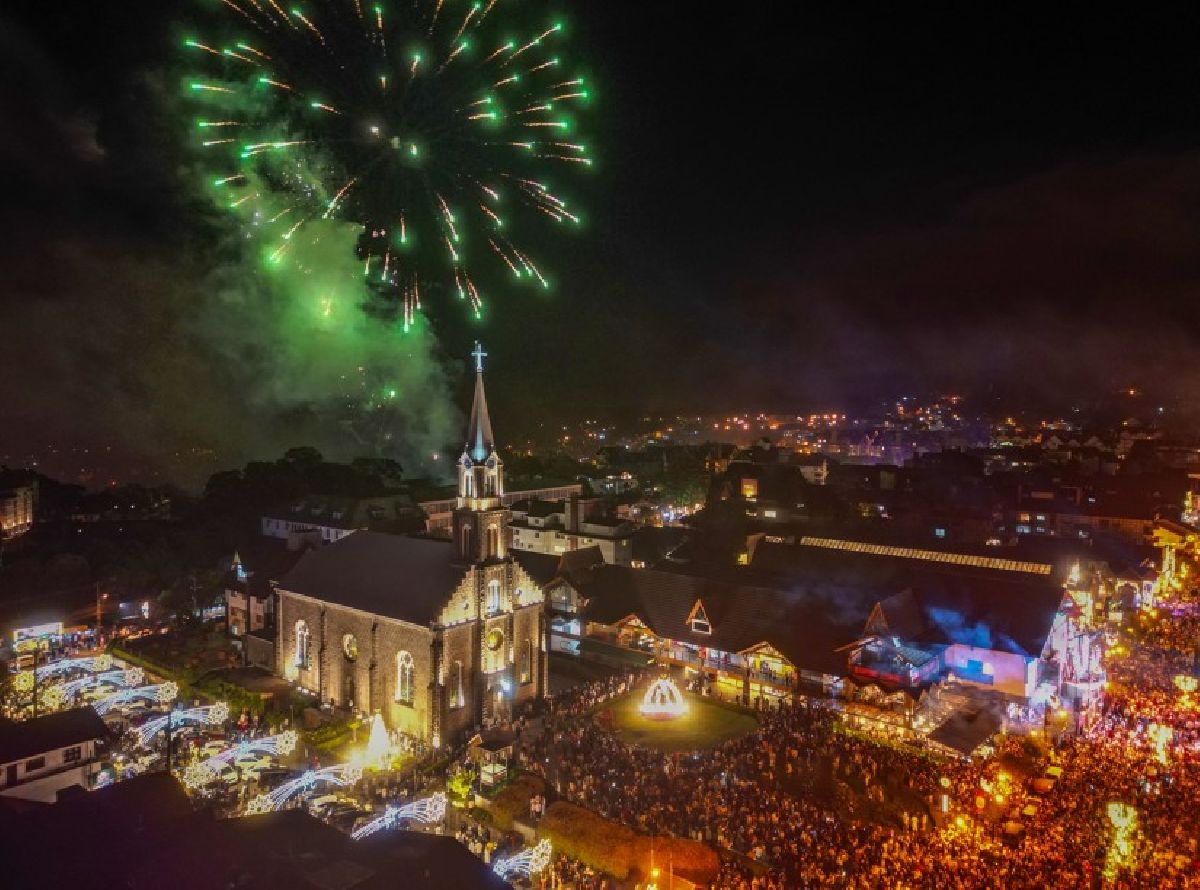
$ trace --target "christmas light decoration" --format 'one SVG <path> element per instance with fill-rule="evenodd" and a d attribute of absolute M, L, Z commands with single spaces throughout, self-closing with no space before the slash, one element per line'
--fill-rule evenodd
<path fill-rule="evenodd" d="M 223 701 L 213 705 L 176 711 L 169 714 L 153 718 L 134 730 L 139 746 L 145 748 L 156 735 L 169 727 L 200 724 L 205 725 L 220 725 L 229 719 L 229 705 Z"/>
<path fill-rule="evenodd" d="M 653 682 L 647 690 L 639 707 L 639 711 L 645 718 L 657 720 L 668 720 L 677 718 L 687 713 L 688 707 L 681 691 L 673 681 L 664 677 Z"/>
<path fill-rule="evenodd" d="M 174 701 L 178 695 L 178 685 L 172 681 L 159 684 L 141 686 L 131 689 L 125 689 L 104 697 L 92 703 L 92 706 L 101 717 L 114 708 L 126 705 L 138 700 L 152 701 L 162 704 L 168 704 Z"/>
<path fill-rule="evenodd" d="M 246 815 L 253 815 L 278 811 L 296 798 L 310 794 L 318 785 L 329 784 L 339 787 L 351 786 L 362 777 L 362 768 L 351 764 L 342 764 L 317 770 L 311 770 L 267 793 L 258 795 L 250 801 L 245 810 Z"/>
<path fill-rule="evenodd" d="M 226 766 L 243 755 L 260 753 L 276 757 L 284 757 L 293 752 L 298 744 L 298 733 L 294 730 L 287 730 L 280 734 L 246 741 L 230 747 L 204 761 L 190 765 L 183 773 L 182 780 L 187 788 L 195 790 L 215 781 Z"/>
<path fill-rule="evenodd" d="M 510 857 L 497 859 L 493 864 L 493 870 L 497 875 L 506 880 L 516 877 L 528 878 L 541 872 L 550 864 L 552 852 L 552 846 L 549 840 L 543 839 L 538 844 Z"/>
<path fill-rule="evenodd" d="M 442 792 L 438 792 L 429 797 L 411 802 L 400 807 L 387 806 L 384 814 L 353 831 L 352 836 L 354 840 L 360 840 L 381 831 L 390 830 L 399 827 L 400 823 L 406 820 L 430 824 L 439 822 L 444 818 L 447 805 L 447 796 Z"/>
<path fill-rule="evenodd" d="M 36 675 L 38 683 L 75 671 L 83 671 L 91 673 L 102 673 L 112 670 L 114 663 L 114 658 L 106 653 L 95 656 L 63 659 L 36 667 Z M 18 691 L 29 691 L 33 685 L 34 671 L 21 671 L 17 676 L 16 682 Z"/>

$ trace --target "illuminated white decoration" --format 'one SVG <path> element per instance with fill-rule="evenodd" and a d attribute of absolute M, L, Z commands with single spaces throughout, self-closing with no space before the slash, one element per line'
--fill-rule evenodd
<path fill-rule="evenodd" d="M 360 840 L 381 831 L 396 829 L 403 820 L 417 821 L 426 824 L 438 823 L 444 818 L 447 805 L 447 798 L 444 792 L 438 792 L 429 797 L 414 801 L 400 807 L 387 806 L 384 814 L 353 831 L 352 836 L 354 840 Z"/>
<path fill-rule="evenodd" d="M 640 713 L 649 719 L 664 720 L 674 719 L 687 713 L 688 707 L 682 693 L 673 681 L 664 677 L 653 682 L 647 690 L 639 707 Z"/>
<path fill-rule="evenodd" d="M 211 706 L 200 707 L 172 712 L 171 714 L 160 716 L 148 721 L 134 730 L 139 745 L 144 748 L 159 733 L 165 730 L 169 723 L 173 726 L 193 724 L 220 725 L 229 719 L 229 705 L 223 701 Z"/>
<path fill-rule="evenodd" d="M 381 715 L 376 713 L 372 719 L 370 734 L 366 751 L 366 765 L 377 770 L 386 768 L 390 760 L 390 740 Z"/>
<path fill-rule="evenodd" d="M 139 700 L 155 701 L 161 704 L 168 704 L 174 701 L 178 695 L 178 686 L 174 681 L 159 684 L 142 686 L 132 689 L 125 689 L 104 697 L 93 703 L 93 707 L 99 715 L 103 716 L 115 707 L 126 705 Z"/>
<path fill-rule="evenodd" d="M 114 661 L 112 655 L 102 654 L 97 656 L 63 659 L 36 667 L 36 675 L 38 683 L 74 671 L 82 671 L 92 673 L 101 673 L 109 671 L 113 668 Z M 18 691 L 29 691 L 33 685 L 33 671 L 22 671 L 17 676 L 16 682 Z"/>
<path fill-rule="evenodd" d="M 351 764 L 342 764 L 313 771 L 311 770 L 267 793 L 258 795 L 248 803 L 245 813 L 251 815 L 273 812 L 281 809 L 295 798 L 309 795 L 319 784 L 330 784 L 341 787 L 355 784 L 362 776 L 362 768 Z"/>
<path fill-rule="evenodd" d="M 543 839 L 538 844 L 512 856 L 498 859 L 493 864 L 493 870 L 497 875 L 506 880 L 516 877 L 530 877 L 541 872 L 550 864 L 552 852 L 552 846 L 549 840 Z"/>
<path fill-rule="evenodd" d="M 228 748 L 204 761 L 193 764 L 184 770 L 183 781 L 187 788 L 196 789 L 215 781 L 224 767 L 243 755 L 259 753 L 281 758 L 294 751 L 298 742 L 298 733 L 294 730 L 288 730 L 277 735 L 249 740 Z"/>

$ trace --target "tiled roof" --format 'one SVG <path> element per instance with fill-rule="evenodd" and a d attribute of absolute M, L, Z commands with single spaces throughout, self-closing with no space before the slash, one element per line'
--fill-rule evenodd
<path fill-rule="evenodd" d="M 451 543 L 439 540 L 403 537 L 367 531 L 358 531 L 322 548 L 308 553 L 279 582 L 279 589 L 425 626 L 433 621 L 466 574 L 467 566 L 455 562 L 456 552 Z"/>
<path fill-rule="evenodd" d="M 48 752 L 94 740 L 106 739 L 109 735 L 109 730 L 92 707 L 86 706 L 56 713 L 18 723 L 12 722 L 0 723 L 0 763 L 9 763 Z"/>
<path fill-rule="evenodd" d="M 588 601 L 587 618 L 606 624 L 634 614 L 660 636 L 728 652 L 738 652 L 767 641 L 798 668 L 836 675 L 845 674 L 847 657 L 836 650 L 858 638 L 876 599 L 862 591 L 830 585 L 776 589 L 744 585 L 669 572 L 604 565 L 595 569 L 593 580 L 580 589 Z M 712 634 L 693 633 L 687 619 L 697 599 L 702 601 L 712 629 Z"/>
<path fill-rule="evenodd" d="M 752 567 L 759 576 L 770 576 L 775 584 L 800 584 L 826 578 L 861 590 L 881 602 L 889 624 L 895 619 L 909 639 L 925 642 L 957 642 L 1039 657 L 1065 594 L 1060 582 L 1051 575 L 989 569 L 967 564 L 944 563 L 857 551 L 763 543 L 757 549 Z M 910 590 L 912 604 L 902 595 Z"/>

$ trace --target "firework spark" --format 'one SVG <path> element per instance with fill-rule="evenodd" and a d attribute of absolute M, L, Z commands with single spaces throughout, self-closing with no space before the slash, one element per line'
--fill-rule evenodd
<path fill-rule="evenodd" d="M 531 257 L 530 241 L 551 221 L 581 221 L 573 205 L 540 181 L 549 166 L 572 174 L 591 165 L 585 144 L 574 140 L 578 113 L 591 97 L 581 78 L 566 72 L 564 24 L 537 12 L 536 5 L 474 0 L 414 0 L 377 4 L 309 2 L 286 9 L 271 0 L 223 0 L 220 17 L 189 34 L 183 44 L 194 73 L 184 80 L 184 94 L 201 109 L 196 134 L 225 127 L 219 138 L 198 138 L 204 172 L 217 205 L 237 215 L 269 264 L 305 264 L 320 237 L 308 228 L 328 219 L 361 227 L 356 248 L 365 283 L 409 329 L 420 312 L 423 287 L 458 294 L 480 318 L 485 290 L 503 281 L 550 285 Z"/>

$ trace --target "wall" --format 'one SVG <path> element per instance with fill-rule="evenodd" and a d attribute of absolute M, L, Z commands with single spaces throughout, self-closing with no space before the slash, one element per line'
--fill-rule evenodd
<path fill-rule="evenodd" d="M 27 769 L 29 762 L 36 758 L 26 758 L 18 762 L 17 784 L 5 786 L 9 763 L 0 765 L 0 795 L 28 800 L 52 803 L 56 801 L 57 791 L 76 785 L 90 789 L 91 778 L 99 771 L 99 763 L 95 762 L 95 741 L 89 740 L 79 745 L 47 752 L 44 756 L 44 765 L 34 770 Z M 72 747 L 80 747 L 80 758 L 74 762 L 74 769 L 64 760 L 64 753 Z"/>
<path fill-rule="evenodd" d="M 433 632 L 429 629 L 331 604 L 326 605 L 285 591 L 279 591 L 281 645 L 276 655 L 276 669 L 279 674 L 319 693 L 322 701 L 332 701 L 340 707 L 350 707 L 349 694 L 353 694 L 353 707 L 367 713 L 382 712 L 388 725 L 421 738 L 430 737 L 432 721 L 431 679 L 434 673 L 432 657 Z M 401 651 L 408 651 L 414 660 L 413 699 L 411 704 L 396 702 L 398 673 L 396 656 Z M 302 668 L 295 666 L 296 648 L 295 628 L 297 620 L 305 620 L 311 633 L 309 667 Z M 344 640 L 348 633 L 356 639 L 358 653 L 354 662 L 346 658 Z"/>
<path fill-rule="evenodd" d="M 945 667 L 964 682 L 983 687 L 992 688 L 1007 694 L 1025 697 L 1032 695 L 1035 684 L 1037 660 L 1011 653 L 952 643 L 944 653 Z M 973 670 L 969 665 L 972 660 L 984 666 L 982 671 Z"/>

